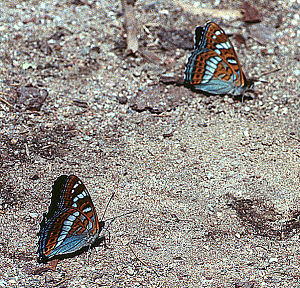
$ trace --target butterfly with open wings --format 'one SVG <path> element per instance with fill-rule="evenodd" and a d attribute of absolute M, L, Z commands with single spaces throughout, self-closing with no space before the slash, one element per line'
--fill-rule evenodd
<path fill-rule="evenodd" d="M 77 253 L 84 249 L 105 241 L 105 236 L 100 234 L 104 226 L 104 221 L 99 221 L 97 215 L 96 211 L 89 194 L 85 186 L 77 176 L 71 175 L 61 175 L 54 183 L 52 190 L 52 196 L 50 206 L 47 214 L 44 214 L 43 219 L 40 225 L 38 248 L 38 261 L 44 263 L 56 259 L 61 259 Z"/>
<path fill-rule="evenodd" d="M 228 94 L 236 96 L 243 95 L 247 90 L 251 89 L 253 82 L 246 79 L 241 67 L 235 51 L 231 42 L 223 30 L 214 22 L 209 22 L 203 27 L 197 27 L 195 33 L 195 45 L 194 50 L 188 60 L 185 70 L 184 84 L 196 91 L 201 91 L 210 94 Z"/>

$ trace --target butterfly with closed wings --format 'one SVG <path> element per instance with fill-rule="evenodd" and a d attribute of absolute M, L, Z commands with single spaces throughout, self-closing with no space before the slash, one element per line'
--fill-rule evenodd
<path fill-rule="evenodd" d="M 208 94 L 228 94 L 236 96 L 242 95 L 252 86 L 253 82 L 247 80 L 242 70 L 235 51 L 231 42 L 223 30 L 214 22 L 209 22 L 203 27 L 197 27 L 195 33 L 195 45 L 194 50 L 188 60 L 185 70 L 184 85 L 196 91 L 201 91 Z"/>
<path fill-rule="evenodd" d="M 44 214 L 43 219 L 40 225 L 38 248 L 38 261 L 44 263 L 56 259 L 61 259 L 73 256 L 90 247 L 105 241 L 105 236 L 100 234 L 104 226 L 104 221 L 99 221 L 97 215 L 96 211 L 86 187 L 78 177 L 74 175 L 61 175 L 54 183 L 52 190 L 52 196 L 50 205 L 47 214 Z"/>

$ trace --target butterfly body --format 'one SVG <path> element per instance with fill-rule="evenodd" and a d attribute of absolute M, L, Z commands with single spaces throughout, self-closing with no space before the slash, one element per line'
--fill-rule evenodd
<path fill-rule="evenodd" d="M 214 22 L 209 22 L 203 27 L 197 27 L 195 33 L 195 45 L 194 50 L 188 60 L 185 71 L 185 77 L 184 81 L 186 86 L 191 87 L 193 90 L 200 91 L 210 94 L 219 94 L 242 95 L 251 85 L 243 73 L 238 59 L 234 49 L 229 39 L 223 30 Z"/>
<path fill-rule="evenodd" d="M 47 214 L 44 214 L 43 219 L 40 225 L 38 249 L 38 260 L 45 263 L 53 259 L 60 258 L 77 252 L 92 245 L 98 240 L 104 240 L 104 236 L 100 237 L 100 233 L 104 226 L 104 222 L 98 220 L 97 214 L 88 191 L 78 177 L 73 175 L 69 176 L 63 175 L 56 180 L 52 188 L 52 194 L 51 203 Z"/>

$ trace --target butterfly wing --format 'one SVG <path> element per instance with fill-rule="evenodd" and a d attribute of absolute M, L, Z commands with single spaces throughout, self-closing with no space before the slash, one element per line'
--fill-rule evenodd
<path fill-rule="evenodd" d="M 229 94 L 238 95 L 243 94 L 247 87 L 247 82 L 242 71 L 235 51 L 229 39 L 221 28 L 216 24 L 212 22 L 208 22 L 204 28 L 200 27 L 197 27 L 195 33 L 195 48 L 188 60 L 185 71 L 185 84 L 190 87 L 196 90 L 200 90 L 212 94 Z"/>
<path fill-rule="evenodd" d="M 104 226 L 104 221 L 99 223 L 95 209 L 90 196 L 83 183 L 74 175 L 69 176 L 63 175 L 58 178 L 53 185 L 51 203 L 47 214 L 45 214 L 41 223 L 41 228 L 39 234 L 38 254 L 40 262 L 46 262 L 55 257 L 76 252 L 82 248 L 91 245 L 99 236 L 100 232 Z"/>

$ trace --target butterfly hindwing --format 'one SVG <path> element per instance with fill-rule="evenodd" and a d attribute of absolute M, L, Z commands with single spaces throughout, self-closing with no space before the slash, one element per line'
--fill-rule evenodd
<path fill-rule="evenodd" d="M 54 257 L 75 252 L 86 246 L 90 246 L 98 237 L 104 225 L 104 221 L 99 223 L 95 209 L 90 196 L 83 183 L 74 175 L 69 176 L 63 175 L 58 178 L 53 185 L 51 203 L 49 207 L 48 213 L 44 215 L 39 234 L 40 238 L 38 247 L 39 261 L 46 262 L 50 260 Z"/>
<path fill-rule="evenodd" d="M 226 94 L 239 95 L 244 93 L 247 88 L 247 81 L 242 71 L 236 54 L 231 42 L 223 30 L 214 22 L 209 22 L 203 27 L 197 27 L 195 33 L 195 48 L 188 60 L 185 71 L 185 84 L 195 90 L 199 90 L 211 94 Z"/>

